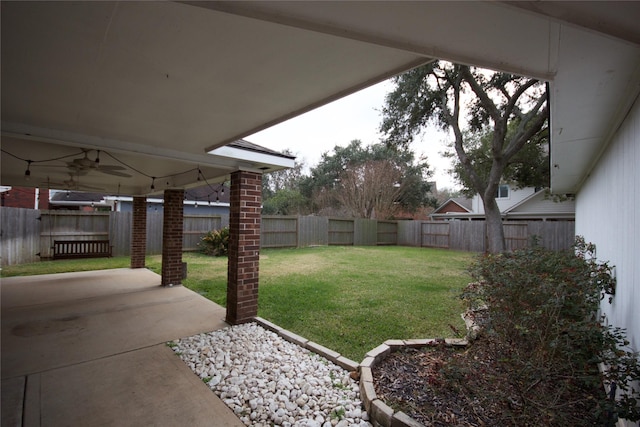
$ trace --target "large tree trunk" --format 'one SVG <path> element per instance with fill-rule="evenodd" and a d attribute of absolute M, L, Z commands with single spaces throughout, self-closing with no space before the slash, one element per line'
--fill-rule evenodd
<path fill-rule="evenodd" d="M 485 212 L 487 231 L 487 251 L 490 253 L 499 253 L 504 252 L 506 248 L 505 244 L 504 233 L 501 215 L 499 208 L 496 202 L 495 198 L 483 198 L 483 203 Z"/>

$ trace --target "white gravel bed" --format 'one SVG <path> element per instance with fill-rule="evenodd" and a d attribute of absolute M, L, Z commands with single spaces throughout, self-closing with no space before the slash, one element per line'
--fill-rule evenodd
<path fill-rule="evenodd" d="M 294 426 L 323 427 L 370 426 L 368 414 L 364 411 L 359 393 L 358 383 L 349 376 L 349 372 L 318 355 L 290 342 L 254 323 L 249 323 L 173 341 L 169 344 L 182 359 L 238 416 L 246 426 Z"/>

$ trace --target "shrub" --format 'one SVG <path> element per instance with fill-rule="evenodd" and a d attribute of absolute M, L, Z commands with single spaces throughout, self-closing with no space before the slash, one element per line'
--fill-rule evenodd
<path fill-rule="evenodd" d="M 208 255 L 219 256 L 225 256 L 228 254 L 229 236 L 229 227 L 225 227 L 219 230 L 213 230 L 206 233 L 201 239 L 199 246 L 204 253 Z"/>
<path fill-rule="evenodd" d="M 513 387 L 520 391 L 520 412 L 539 411 L 551 424 L 562 425 L 570 420 L 562 420 L 563 407 L 577 395 L 588 396 L 583 404 L 595 411 L 594 416 L 609 425 L 618 417 L 636 421 L 640 419 L 639 394 L 630 384 L 640 378 L 640 368 L 636 355 L 624 349 L 629 344 L 622 329 L 603 325 L 597 314 L 600 302 L 608 294 L 610 303 L 615 291 L 615 280 L 611 274 L 612 267 L 595 259 L 595 247 L 578 237 L 572 251 L 554 252 L 538 247 L 517 251 L 512 253 L 483 255 L 471 268 L 471 274 L 479 282 L 468 285 L 462 296 L 473 310 L 484 306 L 488 310 L 484 334 L 499 343 L 503 367 L 513 373 Z M 603 380 L 614 392 L 609 396 L 601 392 Z M 612 399 L 616 388 L 623 393 L 616 400 Z M 598 370 L 599 364 L 607 368 L 602 372 Z"/>

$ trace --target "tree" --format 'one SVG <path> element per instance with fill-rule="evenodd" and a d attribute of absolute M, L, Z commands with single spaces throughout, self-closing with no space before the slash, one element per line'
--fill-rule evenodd
<path fill-rule="evenodd" d="M 508 161 L 502 176 L 502 181 L 515 184 L 518 188 L 531 187 L 548 187 L 550 182 L 550 175 L 548 141 L 548 127 L 533 137 L 517 154 Z M 466 143 L 466 150 L 479 175 L 486 180 L 490 174 L 492 163 L 491 149 L 492 133 L 490 130 L 482 133 L 463 132 Z M 470 178 L 463 164 L 459 160 L 455 161 L 451 171 L 457 180 L 463 187 L 462 191 L 466 196 L 471 197 L 477 193 Z M 443 155 L 457 159 L 455 153 L 450 152 Z M 510 130 L 514 128 L 513 120 L 509 125 Z"/>
<path fill-rule="evenodd" d="M 439 189 L 435 192 L 436 203 L 436 207 L 440 206 L 447 201 L 452 198 L 456 198 L 461 196 L 461 191 L 450 188 L 445 188 Z"/>
<path fill-rule="evenodd" d="M 496 200 L 497 191 L 507 167 L 526 146 L 539 140 L 541 133 L 546 132 L 545 127 L 548 115 L 548 105 L 545 85 L 537 80 L 440 61 L 435 61 L 394 78 L 396 88 L 386 96 L 381 129 L 386 135 L 387 143 L 393 146 L 407 146 L 427 123 L 434 123 L 444 129 L 450 129 L 454 136 L 453 146 L 466 182 L 482 199 L 486 215 L 489 252 L 501 252 L 505 250 L 505 244 L 501 216 Z M 465 135 L 465 131 L 486 136 L 486 152 L 490 153 L 486 158 L 474 155 L 474 143 Z M 466 116 L 466 129 L 461 122 L 462 116 Z M 491 164 L 483 164 L 482 158 Z"/>
<path fill-rule="evenodd" d="M 309 200 L 300 193 L 299 184 L 303 177 L 304 162 L 296 160 L 293 168 L 285 169 L 268 173 L 263 175 L 262 184 L 263 207 L 262 213 L 268 215 L 291 215 L 300 214 L 308 210 Z M 286 149 L 283 154 L 292 155 L 290 150 Z"/>
<path fill-rule="evenodd" d="M 300 187 L 303 195 L 312 199 L 317 210 L 333 210 L 349 216 L 369 218 L 390 218 L 399 210 L 411 212 L 431 202 L 427 179 L 430 175 L 426 161 L 415 161 L 413 153 L 403 148 L 391 148 L 379 143 L 363 147 L 361 141 L 355 140 L 345 147 L 336 146 L 332 153 L 324 153 L 318 165 L 311 170 L 311 175 L 301 181 Z"/>
<path fill-rule="evenodd" d="M 391 160 L 371 160 L 359 165 L 355 165 L 344 171 L 335 189 L 335 198 L 349 216 L 360 218 L 374 218 L 385 219 L 392 218 L 401 208 L 401 202 L 411 188 L 411 182 L 403 180 L 402 171 Z"/>

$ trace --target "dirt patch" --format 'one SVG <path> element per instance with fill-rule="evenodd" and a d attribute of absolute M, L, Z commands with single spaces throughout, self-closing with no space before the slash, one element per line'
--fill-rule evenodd
<path fill-rule="evenodd" d="M 533 399 L 523 399 L 523 384 L 518 384 L 518 379 L 506 369 L 501 357 L 509 349 L 502 349 L 486 337 L 463 349 L 437 343 L 420 349 L 406 348 L 392 353 L 372 369 L 376 395 L 396 411 L 402 411 L 426 426 L 502 426 L 507 425 L 530 426 L 554 426 L 567 425 L 565 420 L 570 419 L 573 426 L 586 426 L 603 425 L 602 419 L 598 419 L 592 395 L 605 392 L 596 386 L 589 390 L 575 390 L 568 394 L 566 384 L 548 384 L 542 379 L 536 384 L 525 386 L 536 388 L 538 394 L 556 394 L 560 397 L 555 407 L 541 407 Z"/>

